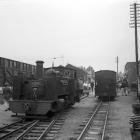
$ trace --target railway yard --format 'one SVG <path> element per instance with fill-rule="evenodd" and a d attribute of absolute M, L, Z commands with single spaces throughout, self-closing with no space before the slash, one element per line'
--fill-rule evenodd
<path fill-rule="evenodd" d="M 140 63 L 138 51 L 138 34 L 137 27 L 140 27 L 140 11 L 140 4 L 136 2 L 124 2 L 114 1 L 96 2 L 91 0 L 87 1 L 46 1 L 33 0 L 27 1 L 18 1 L 12 0 L 10 1 L 1 1 L 1 23 L 0 21 L 1 37 L 0 74 L 0 140 L 140 140 Z M 134 28 L 135 36 L 131 35 L 132 31 L 128 31 L 128 27 Z M 130 7 L 130 20 L 128 25 L 128 7 Z M 135 43 L 135 58 L 133 53 Z"/>
<path fill-rule="evenodd" d="M 131 92 L 128 96 L 121 96 L 119 92 L 115 101 L 100 103 L 94 96 L 91 92 L 87 98 L 82 99 L 80 103 L 76 103 L 75 105 L 60 113 L 52 119 L 46 120 L 23 121 L 25 120 L 19 121 L 19 118 L 15 118 L 11 117 L 12 113 L 9 111 L 5 111 L 5 106 L 1 104 L 0 111 L 1 115 L 0 120 L 0 125 L 3 130 L 0 131 L 0 138 L 7 139 L 30 139 L 61 140 L 79 140 L 83 139 L 88 140 L 131 140 L 130 127 L 129 120 L 132 113 L 132 104 L 136 102 L 136 94 Z M 14 122 L 18 122 L 12 126 L 7 125 Z M 4 128 L 2 127 L 7 126 Z"/>

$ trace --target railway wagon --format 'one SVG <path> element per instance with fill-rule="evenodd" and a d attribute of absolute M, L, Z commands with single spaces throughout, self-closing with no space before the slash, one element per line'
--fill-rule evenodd
<path fill-rule="evenodd" d="M 108 99 L 106 98 L 114 99 L 116 95 L 116 72 L 109 70 L 103 70 L 95 72 L 95 96 L 99 97 L 99 99 Z"/>
<path fill-rule="evenodd" d="M 76 102 L 79 102 L 79 98 L 80 96 L 77 91 L 77 79 L 75 70 L 61 66 L 60 67 L 46 68 L 48 69 L 43 68 L 43 61 L 37 61 L 36 71 L 36 75 L 29 78 L 26 77 L 22 75 L 15 76 L 13 81 L 13 99 L 9 103 L 10 110 L 14 113 L 26 116 L 46 115 L 51 112 L 56 112 L 67 106 L 72 105 Z"/>

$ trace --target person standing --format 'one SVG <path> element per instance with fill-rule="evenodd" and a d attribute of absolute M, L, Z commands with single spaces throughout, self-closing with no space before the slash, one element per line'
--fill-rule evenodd
<path fill-rule="evenodd" d="M 117 82 L 117 86 L 116 84 L 117 90 L 117 94 L 120 94 L 122 91 L 122 81 L 120 80 L 118 81 Z"/>
<path fill-rule="evenodd" d="M 122 82 L 122 89 L 123 87 L 122 95 L 127 96 L 128 94 L 128 82 L 126 78 L 124 78 Z"/>
<path fill-rule="evenodd" d="M 94 82 L 91 82 L 90 84 L 92 92 L 94 91 Z"/>

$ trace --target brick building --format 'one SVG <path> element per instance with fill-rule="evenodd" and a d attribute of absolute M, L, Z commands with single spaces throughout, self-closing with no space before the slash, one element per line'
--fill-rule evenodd
<path fill-rule="evenodd" d="M 77 74 L 77 77 L 83 81 L 83 82 L 87 82 L 87 71 L 86 71 L 82 69 L 77 67 L 70 64 L 67 64 L 66 67 L 71 68 L 75 70 L 76 70 Z"/>
<path fill-rule="evenodd" d="M 132 83 L 136 83 L 136 62 L 127 62 L 125 66 L 124 73 L 124 75 L 128 76 L 127 77 L 129 86 L 131 86 Z M 139 67 L 140 69 L 140 66 Z"/>

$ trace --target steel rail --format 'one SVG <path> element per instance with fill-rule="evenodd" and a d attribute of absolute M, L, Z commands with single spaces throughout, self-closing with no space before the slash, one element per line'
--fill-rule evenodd
<path fill-rule="evenodd" d="M 108 109 L 106 115 L 105 121 L 102 134 L 101 140 L 104 140 L 105 133 L 107 122 L 109 113 L 110 103 L 109 101 Z"/>
<path fill-rule="evenodd" d="M 38 120 L 37 120 L 29 127 L 19 136 L 14 140 L 19 140 L 23 138 L 32 128 L 32 127 L 38 123 L 40 121 Z"/>
<path fill-rule="evenodd" d="M 100 107 L 102 103 L 101 101 L 97 106 L 94 112 L 86 125 L 77 139 L 78 140 L 82 140 L 84 136 L 85 132 L 86 133 L 90 123 L 91 123 L 93 119 Z"/>
<path fill-rule="evenodd" d="M 0 137 L 0 139 L 3 139 L 8 137 L 14 133 L 17 132 L 22 129 L 28 126 L 29 125 L 30 125 L 35 122 L 33 121 L 31 122 L 30 122 L 22 126 L 21 127 L 14 130 Z"/>
<path fill-rule="evenodd" d="M 17 138 L 14 140 L 22 140 L 30 131 L 30 130 L 40 121 L 38 120 L 30 126 L 27 130 L 24 131 L 26 132 L 24 132 Z M 37 140 L 41 140 L 41 139 L 46 132 L 47 134 L 47 131 L 49 131 L 55 122 L 55 120 L 52 120 L 48 126 L 46 128 L 41 134 L 39 137 L 38 139 L 37 137 Z"/>
<path fill-rule="evenodd" d="M 82 100 L 88 97 L 90 95 L 83 95 L 85 96 L 81 96 L 80 99 L 81 100 Z"/>
<path fill-rule="evenodd" d="M 48 127 L 45 128 L 47 129 L 45 129 L 37 140 L 41 140 L 44 135 L 44 134 L 48 133 L 54 124 L 55 124 L 56 120 L 52 120 Z"/>
<path fill-rule="evenodd" d="M 9 127 L 19 123 L 23 121 L 24 120 L 20 120 L 18 121 L 17 121 L 13 123 L 12 123 L 0 128 L 0 132 L 3 131 L 3 130 L 8 128 Z"/>

